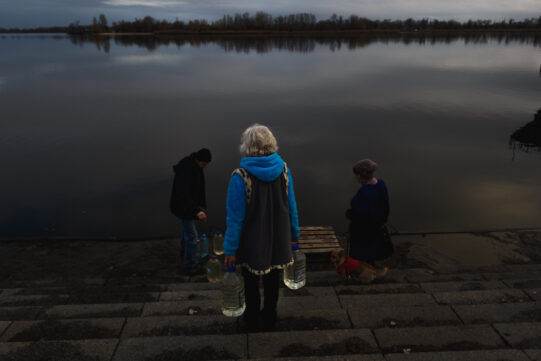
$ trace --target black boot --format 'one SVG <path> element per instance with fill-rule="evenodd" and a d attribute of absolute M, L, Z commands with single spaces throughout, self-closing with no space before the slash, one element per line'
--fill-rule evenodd
<path fill-rule="evenodd" d="M 269 332 L 275 330 L 277 315 L 276 309 L 263 309 L 261 312 L 261 330 L 265 332 Z"/>
<path fill-rule="evenodd" d="M 250 313 L 246 312 L 245 312 L 243 316 L 244 326 L 245 331 L 251 333 L 260 331 L 260 322 L 259 313 L 251 312 Z"/>

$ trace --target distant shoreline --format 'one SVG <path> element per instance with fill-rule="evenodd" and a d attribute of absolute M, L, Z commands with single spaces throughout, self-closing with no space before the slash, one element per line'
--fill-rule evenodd
<path fill-rule="evenodd" d="M 123 36 L 153 36 L 157 37 L 164 36 L 225 36 L 229 37 L 244 36 L 271 36 L 288 37 L 295 36 L 299 37 L 316 36 L 344 36 L 381 35 L 438 35 L 442 36 L 451 35 L 499 34 L 541 34 L 541 29 L 471 29 L 467 30 L 461 29 L 448 29 L 446 30 L 428 30 L 408 31 L 386 30 L 295 30 L 288 31 L 280 30 L 203 30 L 199 31 L 177 30 L 169 30 L 150 32 L 110 32 L 96 33 L 70 34 L 64 31 L 55 32 L 47 31 L 22 31 L 18 32 L 14 31 L 0 31 L 0 34 L 11 34 L 15 35 L 36 34 L 64 34 L 76 36 L 92 36 L 97 37 L 106 36 L 110 37 Z"/>

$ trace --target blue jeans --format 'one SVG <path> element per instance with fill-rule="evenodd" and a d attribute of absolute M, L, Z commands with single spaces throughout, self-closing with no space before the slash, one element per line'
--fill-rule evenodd
<path fill-rule="evenodd" d="M 184 267 L 190 268 L 197 266 L 196 251 L 196 240 L 198 236 L 196 228 L 193 220 L 181 219 L 180 220 L 182 231 L 181 246 L 184 252 Z"/>

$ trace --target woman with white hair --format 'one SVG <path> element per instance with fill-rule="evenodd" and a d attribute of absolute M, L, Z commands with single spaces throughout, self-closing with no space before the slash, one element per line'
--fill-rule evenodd
<path fill-rule="evenodd" d="M 227 198 L 227 227 L 224 244 L 225 266 L 236 264 L 242 266 L 245 286 L 246 309 L 244 315 L 248 331 L 255 332 L 261 330 L 273 330 L 276 320 L 276 308 L 278 300 L 279 278 L 279 270 L 284 268 L 293 261 L 291 247 L 291 242 L 297 242 L 299 235 L 298 217 L 291 173 L 286 164 L 277 153 L 278 147 L 275 137 L 267 127 L 256 124 L 245 130 L 241 137 L 240 152 L 242 156 L 240 167 L 234 171 L 229 184 Z M 259 280 L 263 277 L 264 293 L 264 306 L 260 312 Z"/>
<path fill-rule="evenodd" d="M 351 201 L 350 208 L 346 212 L 346 216 L 350 221 L 349 234 L 350 238 L 349 243 L 349 256 L 355 259 L 367 262 L 373 264 L 375 260 L 379 259 L 378 250 L 378 244 L 383 237 L 383 227 L 388 220 L 389 212 L 389 198 L 387 188 L 383 180 L 375 178 L 374 174 L 377 168 L 377 164 L 373 161 L 369 159 L 364 159 L 357 162 L 352 169 L 355 177 L 361 186 Z"/>

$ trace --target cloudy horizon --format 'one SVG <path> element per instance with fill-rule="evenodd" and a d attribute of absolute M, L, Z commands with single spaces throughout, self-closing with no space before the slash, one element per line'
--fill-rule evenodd
<path fill-rule="evenodd" d="M 537 0 L 518 0 L 512 3 L 505 0 L 459 0 L 452 2 L 445 0 L 338 0 L 331 3 L 318 0 L 299 0 L 292 2 L 281 0 L 270 1 L 265 0 L 102 0 L 3 0 L 0 4 L 0 28 L 52 26 L 63 26 L 79 21 L 83 24 L 91 23 L 94 16 L 105 14 L 109 22 L 141 18 L 148 15 L 160 20 L 179 20 L 202 19 L 213 21 L 225 15 L 248 12 L 254 14 L 258 11 L 263 11 L 274 16 L 296 13 L 313 13 L 318 20 L 328 18 L 333 14 L 348 16 L 352 14 L 372 19 L 391 19 L 424 18 L 445 20 L 454 19 L 460 21 L 471 19 L 487 19 L 497 21 L 508 19 L 520 20 L 540 16 L 541 10 Z"/>

